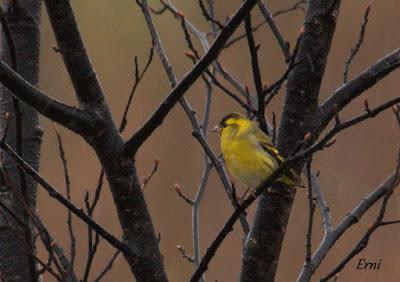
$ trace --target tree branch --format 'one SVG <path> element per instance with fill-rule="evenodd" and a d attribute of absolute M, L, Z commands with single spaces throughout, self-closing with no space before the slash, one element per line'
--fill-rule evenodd
<path fill-rule="evenodd" d="M 114 247 L 122 252 L 127 254 L 133 257 L 136 257 L 136 255 L 130 247 L 119 240 L 107 231 L 101 226 L 96 222 L 84 213 L 82 209 L 77 207 L 62 195 L 40 175 L 28 164 L 19 156 L 15 152 L 5 141 L 4 136 L 3 136 L 1 141 L 0 146 L 17 164 L 19 166 L 36 181 L 48 192 L 50 196 L 54 198 L 78 217 L 87 224 L 98 234 Z"/>
<path fill-rule="evenodd" d="M 4 61 L 0 61 L 0 81 L 10 92 L 13 96 L 25 103 L 36 110 L 43 115 L 60 124 L 81 135 L 93 126 L 95 120 L 93 117 L 79 109 L 64 104 L 49 97 L 34 86 L 25 80 L 17 73 L 10 68 Z"/>
<path fill-rule="evenodd" d="M 140 130 L 132 136 L 125 146 L 125 151 L 127 154 L 134 155 L 140 147 L 162 123 L 164 119 L 179 100 L 206 69 L 218 56 L 224 45 L 242 21 L 249 11 L 253 8 L 257 1 L 255 0 L 248 0 L 242 4 L 242 5 L 221 31 L 211 47 L 210 48 L 197 63 L 183 78 L 179 84 L 173 89 L 167 97 L 160 105 Z"/>
<path fill-rule="evenodd" d="M 50 21 L 56 37 L 59 49 L 72 82 L 77 96 L 84 110 L 85 109 L 92 109 L 92 106 L 97 106 L 104 107 L 104 96 L 95 72 L 94 71 L 85 48 L 74 14 L 70 0 L 45 0 L 46 6 Z"/>
<path fill-rule="evenodd" d="M 334 230 L 324 237 L 323 241 L 313 255 L 309 263 L 304 265 L 302 270 L 297 280 L 297 281 L 302 282 L 310 281 L 311 277 L 329 251 L 340 237 L 353 225 L 357 223 L 360 219 L 375 203 L 389 191 L 399 184 L 400 179 L 397 168 L 389 177 L 372 192 L 361 201 L 339 224 Z"/>
<path fill-rule="evenodd" d="M 281 48 L 286 61 L 287 62 L 289 61 L 291 56 L 290 55 L 289 46 L 288 42 L 285 41 L 275 22 L 273 18 L 273 16 L 270 12 L 267 6 L 264 2 L 263 0 L 259 0 L 258 6 L 266 21 L 270 27 L 272 32 L 274 35 L 280 47 Z"/>
<path fill-rule="evenodd" d="M 357 76 L 333 92 L 320 107 L 321 115 L 321 127 L 324 128 L 335 115 L 338 112 L 342 109 L 354 99 L 373 86 L 382 79 L 395 70 L 400 67 L 400 49 L 396 49 L 396 50 L 377 61 L 377 62 L 362 72 Z"/>

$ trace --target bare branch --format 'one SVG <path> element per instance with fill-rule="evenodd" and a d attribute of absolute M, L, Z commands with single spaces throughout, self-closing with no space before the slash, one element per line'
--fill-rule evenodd
<path fill-rule="evenodd" d="M 291 56 L 290 55 L 289 46 L 288 42 L 285 41 L 283 36 L 279 30 L 274 20 L 273 21 L 273 16 L 270 12 L 267 6 L 264 2 L 263 0 L 259 0 L 258 6 L 266 21 L 270 27 L 282 51 L 285 58 L 286 62 L 289 62 Z"/>
<path fill-rule="evenodd" d="M 188 262 L 193 263 L 194 261 L 193 257 L 189 256 L 186 251 L 184 247 L 180 245 L 177 245 L 177 249 L 183 258 L 187 260 Z"/>
<path fill-rule="evenodd" d="M 309 212 L 308 225 L 308 229 L 306 237 L 306 257 L 305 261 L 309 263 L 311 259 L 312 245 L 312 235 L 314 216 L 315 208 L 315 204 L 313 194 L 313 190 L 311 174 L 311 164 L 312 160 L 310 157 L 309 159 L 306 163 L 306 172 L 308 183 L 308 196 Z"/>
<path fill-rule="evenodd" d="M 194 201 L 192 200 L 188 197 L 183 194 L 180 186 L 178 183 L 175 183 L 174 187 L 175 191 L 179 197 L 180 197 L 188 204 L 192 206 L 194 205 Z"/>
<path fill-rule="evenodd" d="M 333 92 L 320 107 L 322 117 L 321 124 L 321 128 L 324 128 L 334 116 L 338 112 L 342 109 L 354 99 L 370 88 L 393 71 L 400 67 L 400 49 L 396 49 L 396 50 L 377 61 L 376 63 L 369 67 L 354 78 Z"/>
<path fill-rule="evenodd" d="M 363 43 L 366 30 L 366 27 L 368 22 L 368 18 L 370 10 L 370 6 L 368 5 L 366 9 L 364 14 L 364 18 L 360 31 L 356 45 L 351 49 L 350 55 L 348 59 L 345 64 L 344 77 L 343 81 L 345 85 L 348 81 L 348 74 L 349 68 L 355 56 L 356 56 L 360 49 Z"/>
<path fill-rule="evenodd" d="M 132 137 L 125 145 L 125 150 L 127 154 L 135 154 L 138 149 L 143 143 L 161 124 L 170 111 L 174 106 L 190 87 L 201 75 L 205 70 L 218 56 L 224 45 L 239 25 L 246 15 L 253 7 L 257 1 L 255 0 L 247 0 L 237 11 L 235 14 L 225 26 L 213 43 L 209 50 L 187 74 L 183 78 L 179 84 L 174 88 L 141 129 L 136 133 Z"/>
<path fill-rule="evenodd" d="M 316 200 L 318 206 L 321 213 L 323 224 L 325 235 L 331 231 L 332 231 L 333 226 L 332 225 L 332 221 L 329 206 L 328 206 L 324 197 L 319 183 L 316 175 L 312 173 L 311 174 L 311 183 L 313 190 L 313 194 Z M 306 169 L 304 167 L 303 172 L 307 175 Z"/>
<path fill-rule="evenodd" d="M 61 135 L 56 125 L 53 123 L 53 127 L 56 134 L 57 138 L 58 145 L 60 158 L 62 162 L 64 174 L 66 189 L 67 199 L 71 202 L 71 186 L 69 173 L 68 166 L 62 139 Z M 72 213 L 68 208 L 67 213 L 67 221 L 68 229 L 70 240 L 70 264 L 71 268 L 66 270 L 72 274 L 74 270 L 74 265 L 76 253 L 76 240 L 73 228 L 72 217 Z"/>
<path fill-rule="evenodd" d="M 137 88 L 152 62 L 154 51 L 154 46 L 152 46 L 146 63 L 141 73 L 139 70 L 139 66 L 138 59 L 135 55 L 134 62 L 135 66 L 134 81 L 128 100 L 123 113 L 119 129 L 120 132 L 123 132 L 127 124 L 127 117 L 131 104 L 132 100 Z"/>
<path fill-rule="evenodd" d="M 142 188 L 143 192 L 145 190 L 146 186 L 151 179 L 158 170 L 159 165 L 159 161 L 160 160 L 156 159 L 155 158 L 153 168 L 149 175 L 143 179 Z"/>
<path fill-rule="evenodd" d="M 66 0 L 45 0 L 47 10 L 53 30 L 56 37 L 59 49 L 73 84 L 77 96 L 84 110 L 95 107 L 104 108 L 104 96 L 99 82 L 90 61 L 79 30 L 70 1 Z"/>
<path fill-rule="evenodd" d="M 16 162 L 18 166 L 22 167 L 25 171 L 28 174 L 34 179 L 48 192 L 49 196 L 53 197 L 60 203 L 72 212 L 78 217 L 91 227 L 103 238 L 114 247 L 122 252 L 127 254 L 133 257 L 136 257 L 136 255 L 129 246 L 120 241 L 114 236 L 107 231 L 100 225 L 84 213 L 82 209 L 77 207 L 62 195 L 40 175 L 28 164 L 19 156 L 15 152 L 5 141 L 3 137 L 0 143 L 0 147 Z"/>
<path fill-rule="evenodd" d="M 224 27 L 220 22 L 210 15 L 208 11 L 203 2 L 203 0 L 198 0 L 199 5 L 203 15 L 206 19 L 206 20 L 211 22 L 211 23 L 216 25 L 220 30 L 224 28 Z"/>
<path fill-rule="evenodd" d="M 96 121 L 94 117 L 74 107 L 68 106 L 49 97 L 34 86 L 25 80 L 17 73 L 10 68 L 2 59 L 0 62 L 0 81 L 10 92 L 13 96 L 36 110 L 43 115 L 79 134 L 83 134 L 84 131 L 90 129 Z"/>
<path fill-rule="evenodd" d="M 297 10 L 301 10 L 304 14 L 305 10 L 305 9 L 302 5 L 307 3 L 307 0 L 298 0 L 294 5 L 288 8 L 276 11 L 272 14 L 273 17 L 277 17 L 284 14 Z"/>
<path fill-rule="evenodd" d="M 251 64 L 254 84 L 256 89 L 257 95 L 258 107 L 257 116 L 260 127 L 267 135 L 268 133 L 268 127 L 264 115 L 264 101 L 265 95 L 263 95 L 263 86 L 260 67 L 259 64 L 258 54 L 258 50 L 259 46 L 256 46 L 252 31 L 251 13 L 245 18 L 245 27 L 247 40 L 251 59 Z"/>
<path fill-rule="evenodd" d="M 389 177 L 372 192 L 367 196 L 341 221 L 337 227 L 326 236 L 324 238 L 322 242 L 311 258 L 310 263 L 304 265 L 297 281 L 302 282 L 309 281 L 311 277 L 329 251 L 340 237 L 353 225 L 357 223 L 362 216 L 381 198 L 398 185 L 400 179 L 396 169 Z"/>
<path fill-rule="evenodd" d="M 120 252 L 118 249 L 111 258 L 110 260 L 105 267 L 99 274 L 98 277 L 93 280 L 94 282 L 98 282 L 102 280 L 101 279 L 105 278 L 104 277 L 112 268 L 115 261 L 120 253 Z"/>

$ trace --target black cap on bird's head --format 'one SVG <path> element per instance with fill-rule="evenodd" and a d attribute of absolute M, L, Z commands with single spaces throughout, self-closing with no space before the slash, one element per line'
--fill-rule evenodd
<path fill-rule="evenodd" d="M 238 120 L 240 119 L 244 119 L 246 118 L 237 113 L 231 113 L 222 118 L 218 125 L 217 125 L 210 131 L 213 132 L 220 133 L 221 129 L 225 128 L 226 127 L 233 122 Z"/>
<path fill-rule="evenodd" d="M 228 121 L 232 120 L 232 121 L 240 119 L 244 119 L 245 118 L 241 115 L 237 113 L 231 113 L 222 118 L 222 119 L 219 124 L 220 129 L 221 128 L 225 128 L 224 127 L 228 126 Z"/>

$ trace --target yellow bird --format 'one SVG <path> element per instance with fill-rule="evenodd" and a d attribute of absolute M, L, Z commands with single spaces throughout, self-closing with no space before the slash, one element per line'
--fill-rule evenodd
<path fill-rule="evenodd" d="M 231 113 L 223 118 L 214 130 L 220 133 L 221 150 L 228 168 L 232 175 L 249 188 L 255 188 L 276 170 L 283 160 L 278 151 L 273 145 L 270 138 L 262 132 L 254 122 L 236 113 Z M 297 186 L 301 186 L 301 178 L 292 171 L 288 171 L 276 181 L 286 184 L 291 187 Z"/>

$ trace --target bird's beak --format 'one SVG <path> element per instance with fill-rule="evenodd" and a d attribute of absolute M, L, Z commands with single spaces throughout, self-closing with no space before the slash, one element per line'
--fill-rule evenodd
<path fill-rule="evenodd" d="M 218 126 L 220 125 L 216 125 L 211 131 L 210 129 L 210 132 L 217 133 L 219 134 L 221 130 L 222 129 Z"/>

